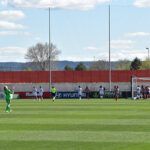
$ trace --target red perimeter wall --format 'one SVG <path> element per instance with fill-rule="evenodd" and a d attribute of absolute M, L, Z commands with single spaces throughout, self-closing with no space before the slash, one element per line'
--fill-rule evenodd
<path fill-rule="evenodd" d="M 52 83 L 63 83 L 67 82 L 68 83 L 77 83 L 82 82 L 86 83 L 93 82 L 108 82 L 109 80 L 109 71 L 52 71 Z M 48 83 L 49 81 L 49 72 L 47 71 L 18 71 L 16 72 L 0 72 L 0 83 Z M 131 76 L 144 77 L 150 77 L 150 70 L 140 70 L 136 71 L 112 71 L 112 82 L 130 82 Z"/>

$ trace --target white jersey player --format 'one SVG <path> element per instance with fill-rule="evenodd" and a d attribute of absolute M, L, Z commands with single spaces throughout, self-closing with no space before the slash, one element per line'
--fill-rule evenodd
<path fill-rule="evenodd" d="M 80 101 L 82 98 L 82 94 L 83 90 L 79 85 L 78 90 L 78 94 Z"/>
<path fill-rule="evenodd" d="M 103 86 L 100 86 L 99 89 L 99 94 L 100 98 L 103 98 L 104 96 L 104 92 L 105 90 Z"/>
<path fill-rule="evenodd" d="M 141 87 L 139 86 L 137 86 L 136 93 L 136 98 L 139 99 L 141 98 Z"/>
<path fill-rule="evenodd" d="M 32 93 L 35 99 L 37 99 L 37 88 L 35 87 L 33 87 L 33 89 Z"/>
<path fill-rule="evenodd" d="M 38 95 L 39 101 L 41 99 L 42 101 L 43 97 L 43 93 L 44 91 L 42 87 L 40 86 L 38 90 Z"/>

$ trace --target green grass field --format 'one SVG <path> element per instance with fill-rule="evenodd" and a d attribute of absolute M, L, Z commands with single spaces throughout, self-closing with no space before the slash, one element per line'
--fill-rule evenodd
<path fill-rule="evenodd" d="M 150 101 L 140 100 L 141 101 L 125 100 L 119 100 L 117 103 L 113 100 L 81 100 L 83 101 L 75 100 L 57 100 L 53 103 L 51 100 L 46 100 L 41 102 L 30 100 L 16 100 L 12 101 L 12 113 L 5 113 L 5 101 L 0 101 L 0 150 L 150 150 Z"/>

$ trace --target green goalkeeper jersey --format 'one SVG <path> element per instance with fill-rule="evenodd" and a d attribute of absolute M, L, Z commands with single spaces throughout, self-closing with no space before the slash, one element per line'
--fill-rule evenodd
<path fill-rule="evenodd" d="M 51 93 L 56 94 L 57 93 L 57 89 L 54 87 L 51 88 Z"/>
<path fill-rule="evenodd" d="M 11 94 L 13 94 L 13 91 L 9 89 L 5 89 L 4 91 L 6 100 L 7 99 L 11 99 Z"/>

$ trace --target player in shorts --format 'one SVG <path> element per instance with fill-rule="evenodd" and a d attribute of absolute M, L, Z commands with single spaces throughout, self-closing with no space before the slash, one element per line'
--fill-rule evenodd
<path fill-rule="evenodd" d="M 103 86 L 100 86 L 99 89 L 99 97 L 102 98 L 104 97 L 104 90 L 105 90 Z"/>
<path fill-rule="evenodd" d="M 82 98 L 82 94 L 83 90 L 79 85 L 78 90 L 78 96 L 81 101 Z"/>
<path fill-rule="evenodd" d="M 141 96 L 144 100 L 145 98 L 145 90 L 143 84 L 141 87 Z"/>
<path fill-rule="evenodd" d="M 118 86 L 114 86 L 114 96 L 116 101 L 117 101 L 119 97 L 120 91 Z"/>
<path fill-rule="evenodd" d="M 7 113 L 11 112 L 10 106 L 11 100 L 12 94 L 13 96 L 13 91 L 11 90 L 6 86 L 4 86 L 4 91 L 6 103 L 6 112 L 9 112 Z"/>
<path fill-rule="evenodd" d="M 38 90 L 38 96 L 39 100 L 43 100 L 43 93 L 44 91 L 42 87 L 40 86 Z"/>
<path fill-rule="evenodd" d="M 136 99 L 140 99 L 141 97 L 141 87 L 139 86 L 137 86 L 136 93 Z"/>
<path fill-rule="evenodd" d="M 57 89 L 53 86 L 52 85 L 51 92 L 51 93 L 53 101 L 57 98 L 56 97 Z"/>
<path fill-rule="evenodd" d="M 34 85 L 32 93 L 34 98 L 35 98 L 36 101 L 38 99 L 37 94 L 37 89 Z"/>
<path fill-rule="evenodd" d="M 150 86 L 148 86 L 148 98 L 150 98 Z"/>
<path fill-rule="evenodd" d="M 146 95 L 146 99 L 150 98 L 149 97 L 149 90 L 150 90 L 148 86 L 145 87 Z"/>
<path fill-rule="evenodd" d="M 90 90 L 87 85 L 84 91 L 86 94 L 86 98 L 89 99 L 90 97 Z"/>

